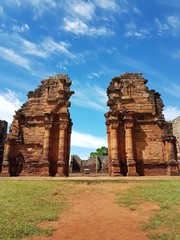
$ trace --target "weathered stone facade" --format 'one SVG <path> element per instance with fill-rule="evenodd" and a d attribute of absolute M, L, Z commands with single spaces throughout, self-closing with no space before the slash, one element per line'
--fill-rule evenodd
<path fill-rule="evenodd" d="M 180 164 L 180 116 L 178 117 L 172 121 L 173 131 L 174 136 L 176 137 L 177 153 L 177 158 Z"/>
<path fill-rule="evenodd" d="M 109 164 L 109 171 L 112 176 L 119 175 L 129 176 L 142 175 L 179 175 L 176 148 L 176 143 L 175 138 L 172 133 L 172 123 L 166 122 L 162 113 L 163 108 L 163 104 L 159 93 L 155 92 L 155 90 L 149 90 L 146 85 L 147 81 L 143 78 L 141 73 L 125 73 L 120 76 L 113 78 L 107 90 L 108 100 L 107 104 L 109 107 L 109 112 L 105 114 L 107 130 L 108 140 Z"/>
<path fill-rule="evenodd" d="M 7 122 L 3 120 L 0 120 L 0 174 L 2 170 L 2 167 L 3 155 L 4 149 L 4 144 L 7 132 Z"/>
<path fill-rule="evenodd" d="M 28 100 L 16 113 L 10 128 L 10 132 L 7 137 L 5 145 L 3 165 L 3 172 L 4 176 L 8 172 L 10 176 L 17 176 L 21 173 L 27 175 L 33 174 L 40 175 L 48 175 L 52 176 L 59 175 L 69 175 L 69 169 L 70 139 L 72 123 L 68 108 L 70 105 L 69 99 L 73 93 L 70 89 L 71 82 L 66 74 L 58 74 L 41 81 L 42 84 L 34 91 L 28 92 Z"/>

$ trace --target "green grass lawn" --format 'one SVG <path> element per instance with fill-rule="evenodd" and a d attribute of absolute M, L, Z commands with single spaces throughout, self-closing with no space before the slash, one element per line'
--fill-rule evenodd
<path fill-rule="evenodd" d="M 57 213 L 61 211 L 68 206 L 66 194 L 70 192 L 70 184 L 53 181 L 40 180 L 36 181 L 12 180 L 2 180 L 1 178 L 0 183 L 0 239 L 5 240 L 10 240 L 20 239 L 24 238 L 28 236 L 39 235 L 44 235 L 46 236 L 52 234 L 52 229 L 42 229 L 37 227 L 38 223 L 42 221 L 52 221 L 57 219 Z"/>
<path fill-rule="evenodd" d="M 155 210 L 153 215 L 150 218 L 149 222 L 145 224 L 143 223 L 141 226 L 142 230 L 150 232 L 148 238 L 151 240 L 180 240 L 180 181 L 176 180 L 162 181 L 155 180 L 157 181 L 146 181 L 142 186 L 142 182 L 138 184 L 138 186 L 129 189 L 122 194 L 118 194 L 118 202 L 121 206 L 128 207 L 131 211 L 136 210 L 137 206 L 141 203 L 146 202 L 156 203 L 160 206 L 159 210 Z"/>
<path fill-rule="evenodd" d="M 118 204 L 122 206 L 127 207 L 132 211 L 136 209 L 139 204 L 145 202 L 150 202 L 159 204 L 160 208 L 153 213 L 148 223 L 141 225 L 142 229 L 148 233 L 150 240 L 180 240 L 180 224 L 180 213 L 179 209 L 180 201 L 180 181 L 176 180 L 162 181 L 155 180 L 151 181 L 129 181 L 122 180 L 104 181 L 100 180 L 94 181 L 80 181 L 32 180 L 5 179 L 1 178 L 0 181 L 0 239 L 5 240 L 19 240 L 31 236 L 40 235 L 47 236 L 52 234 L 53 229 L 50 228 L 44 229 L 38 227 L 38 223 L 45 221 L 53 221 L 57 219 L 58 213 L 70 207 L 71 207 L 68 202 L 68 197 L 73 194 L 77 194 L 82 191 L 81 184 L 92 183 L 95 189 L 96 184 L 106 184 L 106 182 L 117 182 L 117 184 L 128 184 L 134 182 L 137 184 L 118 194 L 117 199 Z M 157 229 L 163 231 L 157 232 Z M 165 233 L 162 229 L 166 229 Z"/>

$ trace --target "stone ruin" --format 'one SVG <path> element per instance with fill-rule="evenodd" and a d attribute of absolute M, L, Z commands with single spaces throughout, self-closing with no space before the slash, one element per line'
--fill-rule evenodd
<path fill-rule="evenodd" d="M 82 160 L 79 156 L 75 155 L 72 155 L 71 157 L 70 168 L 70 172 L 73 173 L 80 173 L 84 174 L 86 171 L 87 168 L 88 172 L 88 173 L 93 174 L 97 173 L 100 174 L 108 174 L 109 170 L 108 163 L 108 156 L 97 156 L 89 157 L 89 159 L 87 160 Z"/>
<path fill-rule="evenodd" d="M 3 155 L 4 149 L 4 144 L 7 132 L 7 122 L 3 120 L 0 120 L 0 174 L 2 170 Z"/>
<path fill-rule="evenodd" d="M 180 116 L 178 117 L 172 121 L 173 131 L 173 133 L 176 137 L 177 155 L 177 158 L 179 162 L 180 165 Z"/>
<path fill-rule="evenodd" d="M 91 173 L 99 172 L 102 173 L 108 173 L 112 176 L 117 176 L 122 175 L 126 176 L 147 175 L 179 175 L 176 145 L 176 139 L 172 132 L 172 123 L 166 122 L 162 113 L 163 108 L 163 104 L 159 94 L 153 90 L 149 90 L 146 85 L 147 81 L 143 78 L 141 73 L 124 73 L 123 75 L 113 78 L 107 90 L 109 111 L 105 114 L 108 139 L 108 158 L 94 158 L 83 161 L 74 154 L 71 159 L 70 172 L 81 172 L 87 167 Z M 66 74 L 59 74 L 41 81 L 42 84 L 34 91 L 28 92 L 28 101 L 16 112 L 11 125 L 4 144 L 8 124 L 4 121 L 0 121 L 0 170 L 2 170 L 1 176 L 37 175 L 48 176 L 69 176 L 69 170 L 70 140 L 72 124 L 68 108 L 70 105 L 69 99 L 74 92 L 70 90 L 71 81 Z M 176 130 L 174 134 L 179 132 L 179 118 L 172 122 Z"/>
<path fill-rule="evenodd" d="M 30 91 L 28 94 L 28 100 L 16 113 L 10 128 L 10 132 L 7 136 L 4 152 L 3 168 L 2 175 L 18 176 L 19 175 L 29 175 L 33 174 L 37 175 L 52 176 L 68 176 L 69 172 L 70 137 L 71 135 L 72 122 L 70 118 L 70 114 L 68 108 L 70 105 L 69 99 L 74 92 L 70 91 L 71 82 L 67 75 L 59 74 L 41 81 L 42 84 L 34 91 Z"/>
<path fill-rule="evenodd" d="M 142 73 L 125 73 L 120 76 L 113 78 L 107 90 L 109 111 L 105 114 L 107 130 L 108 140 L 109 164 L 109 172 L 111 176 L 122 175 L 126 176 L 147 175 L 179 175 L 176 147 L 176 140 L 172 132 L 172 123 L 166 122 L 162 113 L 163 108 L 163 104 L 159 93 L 155 92 L 155 90 L 149 90 L 146 85 L 147 81 L 142 77 Z"/>

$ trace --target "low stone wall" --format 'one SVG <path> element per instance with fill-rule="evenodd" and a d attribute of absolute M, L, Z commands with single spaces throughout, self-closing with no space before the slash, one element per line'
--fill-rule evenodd
<path fill-rule="evenodd" d="M 89 169 L 87 171 L 90 173 L 101 173 L 108 174 L 109 170 L 108 165 L 108 156 L 105 156 L 91 157 L 87 160 L 82 160 L 79 156 L 75 155 L 73 155 L 71 156 L 70 169 L 70 173 L 78 173 L 82 172 L 82 173 L 86 171 L 85 169 Z"/>

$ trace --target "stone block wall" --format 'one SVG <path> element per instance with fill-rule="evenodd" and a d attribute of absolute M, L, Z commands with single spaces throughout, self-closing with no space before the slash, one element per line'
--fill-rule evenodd
<path fill-rule="evenodd" d="M 172 123 L 166 122 L 162 113 L 163 109 L 163 103 L 160 97 L 160 94 L 153 90 L 149 90 L 147 86 L 146 87 L 147 80 L 142 77 L 142 73 L 125 73 L 120 76 L 113 78 L 107 89 L 109 112 L 105 113 L 108 138 L 109 167 L 109 171 L 112 176 L 121 175 L 127 176 L 146 175 L 179 175 L 176 147 L 176 141 L 172 131 Z"/>
<path fill-rule="evenodd" d="M 0 120 L 0 174 L 2 170 L 3 155 L 4 149 L 4 145 L 7 132 L 7 122 L 3 120 Z"/>
<path fill-rule="evenodd" d="M 108 174 L 109 170 L 108 165 L 108 156 L 105 156 L 91 157 L 87 160 L 81 160 L 81 158 L 80 157 L 76 155 L 72 155 L 71 157 L 70 168 L 70 172 L 75 173 L 84 173 L 85 169 L 89 169 L 89 173 L 99 173 Z"/>
<path fill-rule="evenodd" d="M 9 134 L 7 136 L 5 147 L 3 165 L 3 173 L 12 176 L 25 175 L 29 175 L 33 174 L 38 175 L 54 176 L 69 175 L 69 169 L 70 139 L 72 123 L 68 108 L 70 105 L 69 99 L 74 92 L 70 91 L 71 82 L 67 75 L 59 74 L 58 75 L 52 76 L 47 79 L 41 81 L 41 85 L 36 89 L 28 93 L 28 100 L 15 114 L 11 125 Z"/>

